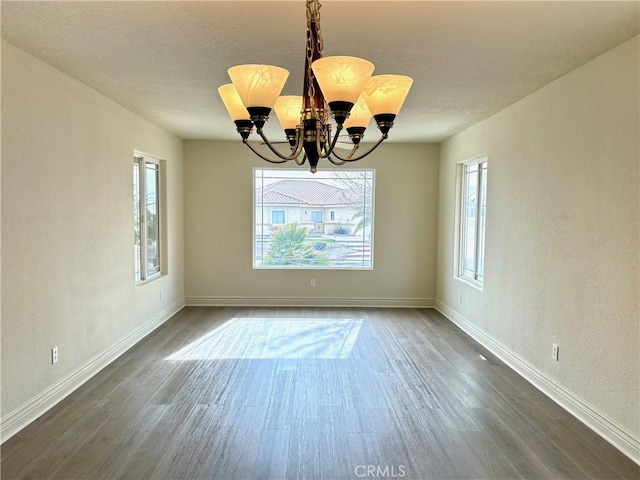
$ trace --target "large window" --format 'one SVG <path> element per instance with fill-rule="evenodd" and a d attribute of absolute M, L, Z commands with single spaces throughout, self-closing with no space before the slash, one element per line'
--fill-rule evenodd
<path fill-rule="evenodd" d="M 253 262 L 254 268 L 305 269 L 373 269 L 373 226 L 374 170 L 330 170 L 312 174 L 308 171 L 284 169 L 254 169 L 254 237 Z"/>
<path fill-rule="evenodd" d="M 462 170 L 461 181 L 459 250 L 459 267 L 458 276 L 478 285 L 482 285 L 484 278 L 484 258 L 486 211 L 487 179 L 488 166 L 486 156 L 461 165 Z"/>
<path fill-rule="evenodd" d="M 135 156 L 133 168 L 134 225 L 134 252 L 135 282 L 141 282 L 161 272 L 161 244 L 160 187 L 161 183 L 160 172 L 160 161 L 147 156 Z"/>

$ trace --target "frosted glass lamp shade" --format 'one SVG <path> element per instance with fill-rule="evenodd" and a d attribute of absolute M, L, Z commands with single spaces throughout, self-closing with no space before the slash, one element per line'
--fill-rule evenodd
<path fill-rule="evenodd" d="M 248 64 L 235 66 L 228 69 L 228 74 L 244 105 L 248 109 L 251 107 L 259 107 L 272 108 L 275 102 L 283 88 L 288 77 L 289 73 L 286 69 L 276 66 L 257 64 Z"/>
<path fill-rule="evenodd" d="M 313 72 L 317 80 L 326 102 L 347 102 L 355 104 L 363 89 L 370 77 L 374 69 L 374 65 L 369 61 L 355 57 L 343 56 L 322 57 L 312 63 Z"/>
<path fill-rule="evenodd" d="M 344 123 L 344 128 L 357 127 L 367 127 L 372 117 L 372 114 L 369 109 L 364 99 L 362 94 L 352 109 L 350 115 Z"/>
<path fill-rule="evenodd" d="M 407 96 L 413 81 L 411 77 L 400 75 L 379 75 L 371 77 L 364 89 L 363 95 L 372 115 L 387 114 L 392 114 L 397 115 Z"/>
<path fill-rule="evenodd" d="M 284 130 L 289 129 L 294 129 L 301 123 L 301 113 L 303 100 L 301 96 L 281 96 L 277 98 L 274 107 L 275 111 L 281 126 Z"/>
<path fill-rule="evenodd" d="M 240 97 L 233 84 L 229 83 L 221 86 L 218 88 L 218 92 L 227 110 L 233 121 L 249 119 L 250 117 Z"/>

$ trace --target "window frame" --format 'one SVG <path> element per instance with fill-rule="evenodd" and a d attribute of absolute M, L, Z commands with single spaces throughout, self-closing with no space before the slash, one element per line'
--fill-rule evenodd
<path fill-rule="evenodd" d="M 372 168 L 352 169 L 325 169 L 325 172 L 368 172 L 365 181 L 370 179 L 372 188 L 365 187 L 363 191 L 365 196 L 370 194 L 371 200 L 369 207 L 369 223 L 363 231 L 363 240 L 366 232 L 370 232 L 363 253 L 368 247 L 369 253 L 367 257 L 363 256 L 363 265 L 355 266 L 351 265 L 347 266 L 331 265 L 324 266 L 316 265 L 266 265 L 259 261 L 256 255 L 258 236 L 262 236 L 264 231 L 264 219 L 268 217 L 262 213 L 258 214 L 258 208 L 261 204 L 256 197 L 257 183 L 258 177 L 256 176 L 258 171 L 267 172 L 290 172 L 301 172 L 301 170 L 292 168 L 263 168 L 253 167 L 252 172 L 253 200 L 252 204 L 253 228 L 252 249 L 251 256 L 253 270 L 341 270 L 370 271 L 374 269 L 374 243 L 375 221 L 375 196 L 376 170 Z M 324 224 L 330 222 L 326 217 L 325 206 L 319 209 Z M 306 216 L 307 211 L 311 212 L 316 209 L 312 207 L 304 211 Z M 289 211 L 284 225 L 288 224 Z M 309 221 L 311 215 L 309 212 Z"/>
<path fill-rule="evenodd" d="M 134 174 L 137 165 L 138 173 L 138 203 L 137 219 L 139 219 L 139 239 L 140 245 L 137 257 L 134 249 L 134 279 L 137 286 L 160 277 L 166 273 L 164 268 L 165 262 L 164 256 L 165 237 L 164 214 L 164 161 L 156 157 L 138 152 L 134 152 Z M 155 165 L 156 173 L 155 199 L 157 212 L 156 217 L 158 267 L 154 272 L 149 272 L 147 242 L 148 237 L 147 226 L 147 211 L 146 204 L 147 190 L 146 179 L 147 165 Z M 135 188 L 134 190 L 134 212 L 136 207 Z M 137 272 L 139 266 L 139 279 Z M 136 246 L 134 237 L 134 247 Z"/>
<path fill-rule="evenodd" d="M 458 164 L 458 176 L 456 200 L 458 204 L 456 210 L 457 215 L 456 226 L 456 252 L 454 266 L 454 276 L 460 280 L 468 283 L 482 291 L 484 284 L 484 273 L 486 226 L 486 201 L 488 186 L 487 182 L 488 176 L 488 157 L 484 155 Z M 468 185 L 468 168 L 478 167 L 477 179 L 475 183 L 476 193 L 476 208 L 475 215 L 473 265 L 471 269 L 465 267 L 465 257 L 467 242 L 467 233 L 469 229 L 467 222 L 466 208 L 467 208 L 466 196 Z"/>

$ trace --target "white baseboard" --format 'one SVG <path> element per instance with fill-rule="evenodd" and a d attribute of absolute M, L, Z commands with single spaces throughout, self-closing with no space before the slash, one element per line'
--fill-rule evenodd
<path fill-rule="evenodd" d="M 184 300 L 181 299 L 157 315 L 151 320 L 91 359 L 79 368 L 26 403 L 8 414 L 0 420 L 0 440 L 4 442 L 41 416 L 81 386 L 105 367 L 161 325 L 184 307 Z"/>
<path fill-rule="evenodd" d="M 264 297 L 216 296 L 187 296 L 184 303 L 188 306 L 237 306 L 260 307 L 267 306 L 290 307 L 375 307 L 398 308 L 433 308 L 435 304 L 435 299 L 419 298 L 353 298 L 331 297 Z"/>
<path fill-rule="evenodd" d="M 469 322 L 451 308 L 436 299 L 435 308 L 462 330 L 490 351 L 534 386 L 610 443 L 633 461 L 640 465 L 640 439 L 634 437 L 629 431 L 617 424 L 611 419 L 560 385 L 533 365 L 507 348 L 502 344 Z"/>

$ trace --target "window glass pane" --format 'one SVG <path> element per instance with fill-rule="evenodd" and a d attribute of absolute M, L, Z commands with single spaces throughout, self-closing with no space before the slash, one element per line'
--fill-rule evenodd
<path fill-rule="evenodd" d="M 478 236 L 479 242 L 477 252 L 477 266 L 476 270 L 477 276 L 480 280 L 484 275 L 484 260 L 485 238 L 486 210 L 487 177 L 487 164 L 482 164 L 480 183 L 480 204 Z"/>
<path fill-rule="evenodd" d="M 146 224 L 147 240 L 146 244 L 147 258 L 147 275 L 151 275 L 160 271 L 159 225 L 159 207 L 158 202 L 159 174 L 158 164 L 153 163 L 145 163 L 146 213 Z"/>
<path fill-rule="evenodd" d="M 465 164 L 462 168 L 461 211 L 460 228 L 459 275 L 482 284 L 484 273 L 484 257 L 485 239 L 486 209 L 487 175 L 487 162 L 477 162 L 472 164 Z"/>
<path fill-rule="evenodd" d="M 463 198 L 464 203 L 463 208 L 464 215 L 462 221 L 462 243 L 463 247 L 462 254 L 462 272 L 463 276 L 469 276 L 473 279 L 475 267 L 476 237 L 476 213 L 477 203 L 476 193 L 478 178 L 478 170 L 475 165 L 474 167 L 465 167 L 465 176 Z"/>
<path fill-rule="evenodd" d="M 140 217 L 140 187 L 139 183 L 140 177 L 140 167 L 139 160 L 135 159 L 133 171 L 133 188 L 134 210 L 134 263 L 135 281 L 138 282 L 141 280 L 141 259 L 140 250 L 141 240 Z"/>
<path fill-rule="evenodd" d="M 281 210 L 275 210 L 273 211 L 272 212 L 272 219 L 271 223 L 275 225 L 285 224 L 285 212 Z"/>
<path fill-rule="evenodd" d="M 374 170 L 347 170 L 318 172 L 312 175 L 309 171 L 277 169 L 255 169 L 254 173 L 255 205 L 254 268 L 346 268 L 371 269 L 372 265 Z M 330 221 L 326 222 L 324 213 L 328 209 Z"/>

